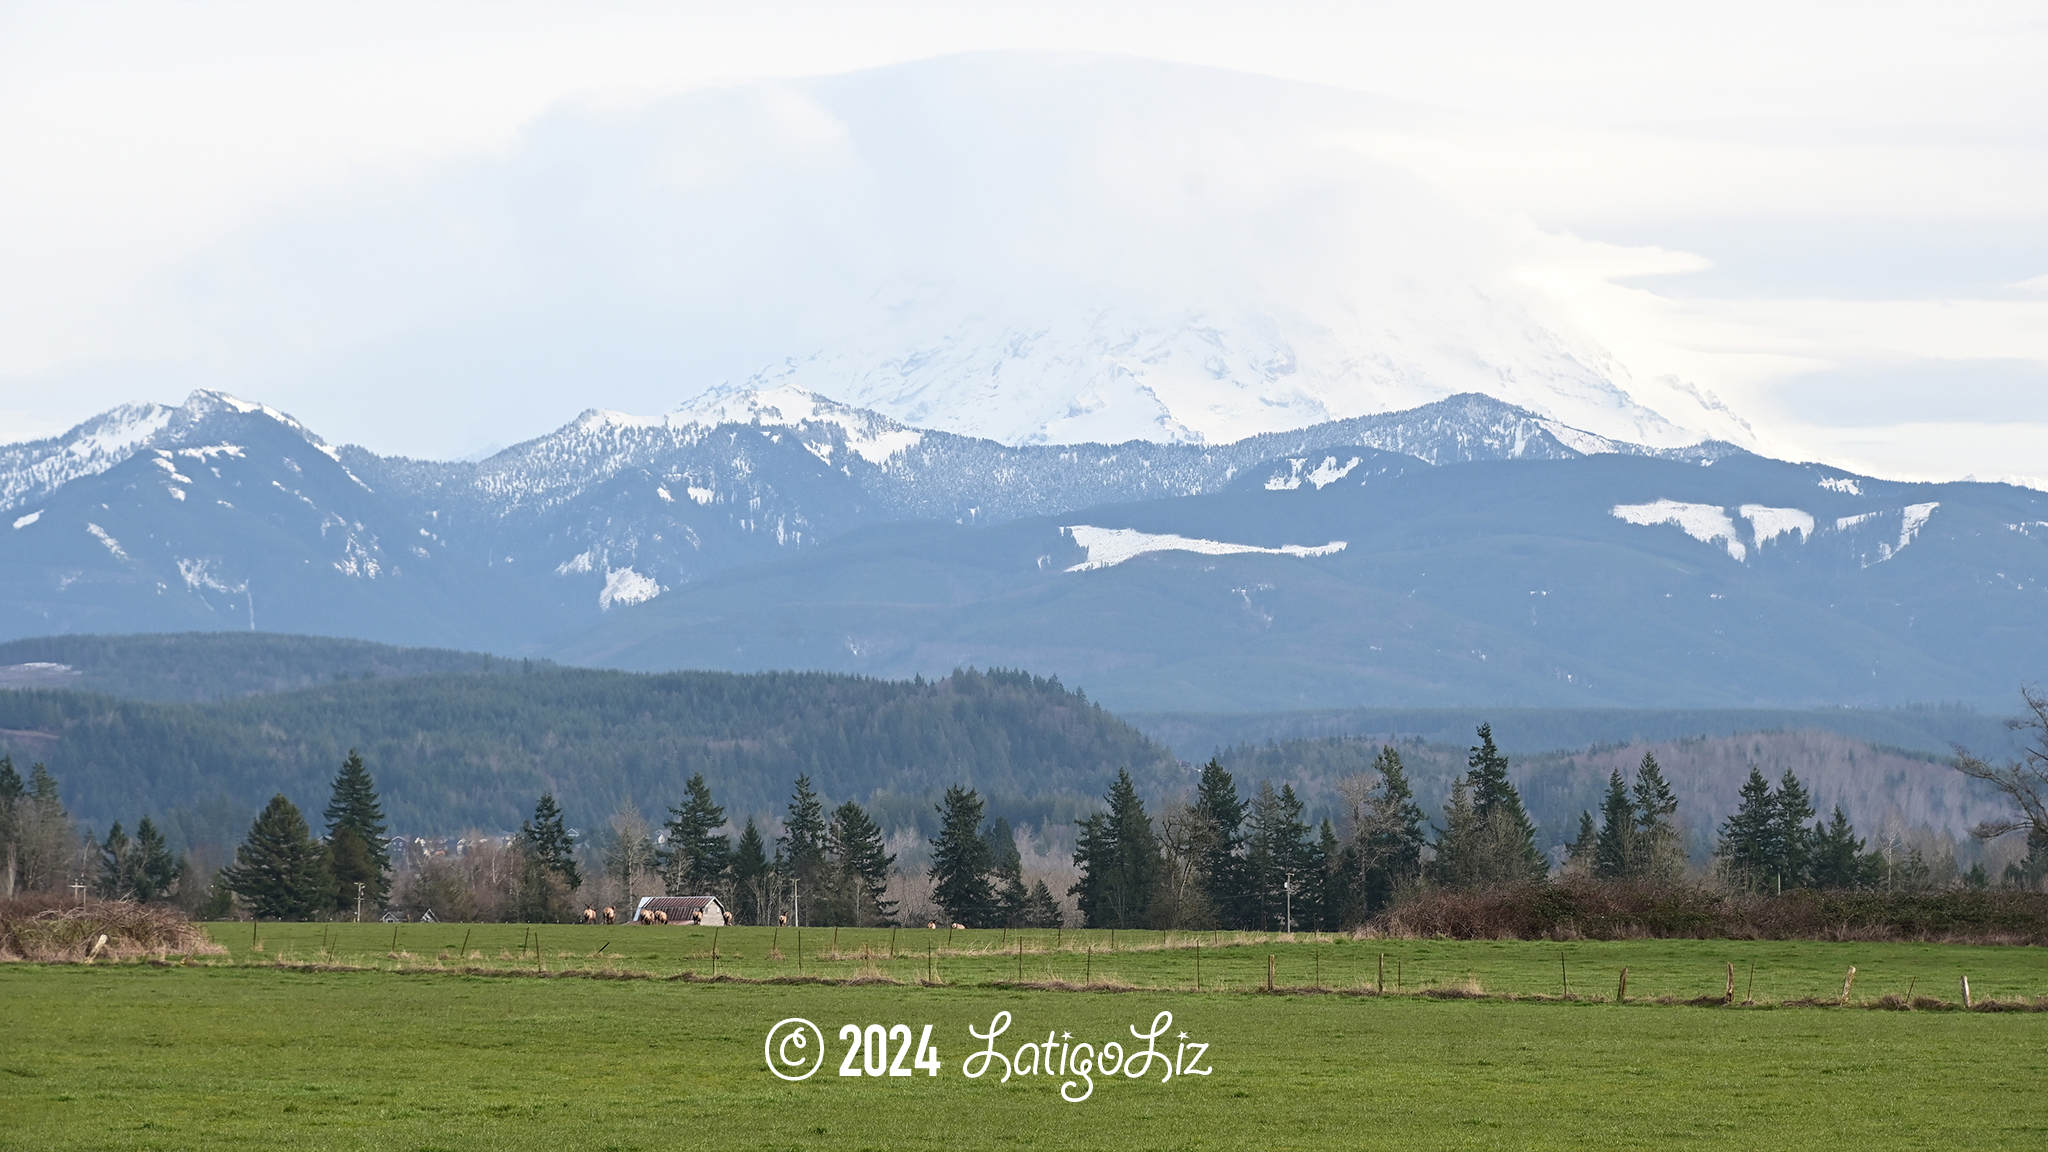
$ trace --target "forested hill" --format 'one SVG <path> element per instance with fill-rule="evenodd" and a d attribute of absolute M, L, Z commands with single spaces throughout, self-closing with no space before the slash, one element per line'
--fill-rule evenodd
<path fill-rule="evenodd" d="M 397 646 L 343 638 L 272 633 L 217 631 L 120 635 L 52 635 L 0 643 L 0 686 L 65 688 L 161 701 L 212 701 L 259 693 L 285 691 L 351 679 L 457 673 L 517 673 L 531 663 L 460 650 Z"/>
<path fill-rule="evenodd" d="M 515 829 L 544 790 L 556 794 L 571 824 L 593 829 L 627 801 L 657 821 L 692 773 L 703 772 L 720 802 L 736 817 L 781 811 L 795 775 L 808 772 L 825 798 L 873 804 L 886 827 L 920 821 L 946 785 L 965 783 L 991 797 L 991 811 L 1019 818 L 1067 817 L 1081 798 L 1099 796 L 1121 766 L 1155 789 L 1182 771 L 1167 751 L 1058 682 L 1011 672 L 961 672 L 937 681 L 896 682 L 824 673 L 632 673 L 537 667 L 516 675 L 443 675 L 361 680 L 213 703 L 154 703 L 65 690 L 0 691 L 0 751 L 49 763 L 73 812 L 100 825 L 150 812 L 171 819 L 192 843 L 241 833 L 261 802 L 280 790 L 317 817 L 335 771 L 350 748 L 359 748 L 379 785 L 393 831 L 414 833 Z"/>

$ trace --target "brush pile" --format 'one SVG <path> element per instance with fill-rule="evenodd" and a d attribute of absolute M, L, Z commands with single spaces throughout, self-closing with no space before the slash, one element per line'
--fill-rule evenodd
<path fill-rule="evenodd" d="M 198 954 L 218 954 L 225 951 L 176 908 L 123 901 L 87 900 L 82 906 L 55 893 L 37 893 L 0 901 L 0 961 L 66 962 Z"/>

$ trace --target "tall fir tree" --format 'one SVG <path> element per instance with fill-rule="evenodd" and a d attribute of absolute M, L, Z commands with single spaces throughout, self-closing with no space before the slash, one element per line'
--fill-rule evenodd
<path fill-rule="evenodd" d="M 828 827 L 828 848 L 838 888 L 844 893 L 849 909 L 849 922 L 856 926 L 871 926 L 891 923 L 896 903 L 887 899 L 887 889 L 895 857 L 886 852 L 880 827 L 857 802 L 847 801 L 834 811 Z"/>
<path fill-rule="evenodd" d="M 1489 724 L 1481 724 L 1477 730 L 1480 743 L 1469 750 L 1468 764 L 1474 810 L 1486 832 L 1487 847 L 1485 865 L 1488 884 L 1543 880 L 1548 870 L 1535 841 L 1535 830 L 1520 796 L 1508 776 L 1509 760 L 1497 749 Z"/>
<path fill-rule="evenodd" d="M 662 877 L 668 896 L 717 895 L 724 887 L 730 862 L 731 843 L 721 830 L 726 822 L 724 809 L 716 804 L 701 772 L 686 781 L 684 802 L 669 809 L 670 815 L 664 826 L 667 836 L 661 854 Z"/>
<path fill-rule="evenodd" d="M 1485 850 L 1484 824 L 1472 803 L 1472 787 L 1468 777 L 1461 776 L 1454 781 L 1452 793 L 1445 806 L 1443 823 L 1433 844 L 1435 856 L 1431 869 L 1432 877 L 1437 883 L 1450 888 L 1470 888 L 1479 886 L 1486 871 L 1483 855 Z"/>
<path fill-rule="evenodd" d="M 1813 834 L 1807 823 L 1816 816 L 1807 791 L 1789 768 L 1783 774 L 1773 799 L 1772 816 L 1777 853 L 1774 863 L 1773 887 L 1794 888 L 1806 885 Z"/>
<path fill-rule="evenodd" d="M 1161 864 L 1157 838 L 1127 770 L 1121 768 L 1106 797 L 1106 810 L 1079 821 L 1075 862 L 1082 875 L 1069 893 L 1077 896 L 1085 927 L 1140 928 L 1148 924 Z"/>
<path fill-rule="evenodd" d="M 1774 875 L 1782 856 L 1778 839 L 1779 831 L 1777 806 L 1769 782 L 1753 764 L 1748 777 L 1740 790 L 1737 810 L 1722 824 L 1717 852 L 1728 877 L 1736 886 L 1751 890 L 1768 890 L 1774 885 Z"/>
<path fill-rule="evenodd" d="M 1636 874 L 1637 852 L 1636 848 L 1637 814 L 1622 774 L 1617 769 L 1611 772 L 1607 792 L 1602 802 L 1600 829 L 1593 856 L 1592 873 L 1595 879 L 1610 880 L 1632 879 Z"/>
<path fill-rule="evenodd" d="M 793 879 L 801 891 L 808 891 L 823 881 L 828 866 L 827 851 L 827 821 L 822 802 L 812 787 L 810 776 L 804 774 L 797 777 L 786 812 L 784 832 L 777 840 L 778 870 L 786 884 Z"/>
<path fill-rule="evenodd" d="M 771 865 L 767 855 L 766 843 L 751 815 L 744 826 L 733 852 L 731 868 L 734 882 L 735 912 L 739 922 L 745 924 L 762 924 L 767 922 L 767 911 L 773 904 Z"/>
<path fill-rule="evenodd" d="M 260 918 L 276 920 L 306 920 L 330 905 L 330 882 L 324 869 L 324 853 L 312 840 L 310 830 L 299 809 L 280 793 L 274 796 L 253 823 L 243 844 L 237 849 L 235 863 L 222 871 L 228 887 Z"/>
<path fill-rule="evenodd" d="M 982 830 L 984 804 L 976 791 L 955 785 L 948 788 L 938 808 L 941 827 L 931 842 L 933 862 L 929 873 L 934 881 L 933 899 L 953 921 L 971 927 L 990 926 L 998 914 L 996 895 L 990 881 L 993 862 L 988 841 Z"/>
<path fill-rule="evenodd" d="M 344 823 L 335 828 L 323 844 L 324 864 L 332 884 L 332 907 L 341 911 L 352 911 L 358 906 L 358 897 L 369 910 L 379 907 L 381 902 L 377 894 L 377 881 L 380 875 L 372 850 L 353 825 Z"/>
<path fill-rule="evenodd" d="M 1655 884 L 1671 884 L 1682 878 L 1687 856 L 1677 826 L 1678 803 L 1653 754 L 1646 752 L 1639 766 L 1633 790 L 1636 824 L 1633 846 L 1632 873 L 1636 878 Z"/>
<path fill-rule="evenodd" d="M 1384 744 L 1371 766 L 1376 779 L 1361 813 L 1357 839 L 1360 871 L 1361 917 L 1391 907 L 1399 886 L 1419 880 L 1422 872 L 1422 851 L 1426 844 L 1425 815 L 1416 802 L 1397 748 Z"/>
<path fill-rule="evenodd" d="M 1309 922 L 1312 929 L 1319 931 L 1336 931 L 1351 919 L 1354 897 L 1350 871 L 1344 867 L 1343 849 L 1331 820 L 1325 817 L 1321 822 L 1313 851 L 1314 872 L 1312 897 L 1314 906 L 1314 919 Z"/>
<path fill-rule="evenodd" d="M 1243 849 L 1245 806 L 1237 793 L 1233 777 L 1214 757 L 1202 770 L 1192 808 L 1199 822 L 1197 857 L 1203 894 L 1217 922 L 1226 927 L 1242 928 L 1252 926 L 1251 902 L 1248 898 Z"/>
<path fill-rule="evenodd" d="M 116 821 L 111 827 L 105 838 L 97 847 L 97 867 L 93 887 L 94 895 L 107 900 L 133 899 L 131 883 L 133 866 L 130 860 L 131 845 L 120 822 Z"/>
<path fill-rule="evenodd" d="M 1288 931 L 1287 921 L 1296 896 L 1305 886 L 1313 874 L 1310 828 L 1302 819 L 1303 806 L 1288 784 L 1276 792 L 1269 782 L 1262 783 L 1253 801 L 1248 826 L 1246 864 L 1260 916 L 1260 927 Z"/>
<path fill-rule="evenodd" d="M 355 907 L 358 883 L 362 883 L 366 900 L 378 908 L 388 901 L 392 870 L 388 847 L 388 830 L 375 784 L 356 749 L 351 749 L 333 781 L 330 801 L 323 813 L 327 828 L 327 841 L 331 847 L 340 829 L 352 829 L 358 844 L 344 846 L 344 854 L 330 859 L 328 866 L 335 884 L 337 907 L 345 909 Z"/>
<path fill-rule="evenodd" d="M 26 789 L 9 756 L 0 755 L 0 900 L 14 897 L 19 873 L 19 840 L 22 812 L 25 803 Z"/>
<path fill-rule="evenodd" d="M 133 868 L 131 886 L 137 900 L 147 903 L 159 902 L 169 899 L 175 892 L 187 869 L 185 861 L 172 856 L 162 832 L 146 814 L 138 821 L 133 848 Z"/>
<path fill-rule="evenodd" d="M 522 823 L 519 840 L 524 856 L 539 869 L 556 877 L 570 892 L 582 886 L 582 879 L 574 856 L 574 840 L 566 828 L 564 817 L 551 792 L 539 797 L 532 820 Z"/>

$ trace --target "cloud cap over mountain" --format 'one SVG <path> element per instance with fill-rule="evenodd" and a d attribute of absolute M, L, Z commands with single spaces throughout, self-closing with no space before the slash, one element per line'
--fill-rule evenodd
<path fill-rule="evenodd" d="M 1604 435 L 1657 444 L 1753 439 L 1747 427 L 1686 380 L 1637 378 L 1581 327 L 1542 269 L 1670 270 L 1685 258 L 1583 243 L 1472 207 L 1357 145 L 1372 133 L 1411 129 L 1424 114 L 1390 101 L 1292 82 L 1118 57 L 998 52 L 945 58 L 819 80 L 755 82 L 621 106 L 566 104 L 535 123 L 504 153 L 337 198 L 241 235 L 182 271 L 174 322 L 214 382 L 271 395 L 319 389 L 418 414 L 416 420 L 337 432 L 387 451 L 453 456 L 449 436 L 505 443 L 594 402 L 642 410 L 671 406 L 717 385 L 790 383 L 921 425 L 1018 443 L 1161 439 L 1211 443 L 1481 391 Z"/>

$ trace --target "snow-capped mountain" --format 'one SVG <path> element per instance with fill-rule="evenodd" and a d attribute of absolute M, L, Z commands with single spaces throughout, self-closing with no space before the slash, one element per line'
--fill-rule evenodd
<path fill-rule="evenodd" d="M 422 462 L 333 447 L 281 411 L 205 391 L 176 408 L 124 408 L 51 441 L 9 447 L 0 535 L 0 638 L 57 632 L 259 628 L 566 657 L 638 667 L 826 667 L 894 675 L 1000 663 L 1056 673 L 1123 707 L 1274 707 L 1384 701 L 1861 702 L 1996 696 L 2017 680 L 2048 617 L 2048 494 L 1987 484 L 1905 485 L 1764 459 L 1715 441 L 1662 450 L 1614 440 L 1478 395 L 1213 445 L 1142 442 L 1018 446 L 921 428 L 787 387 L 722 393 L 660 418 L 595 411 L 481 462 Z"/>

